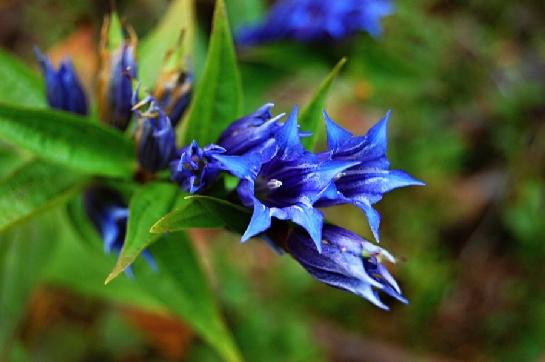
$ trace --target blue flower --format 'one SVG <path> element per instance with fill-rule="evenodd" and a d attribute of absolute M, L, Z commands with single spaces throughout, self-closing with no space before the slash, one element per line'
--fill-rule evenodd
<path fill-rule="evenodd" d="M 104 252 L 108 254 L 112 252 L 119 254 L 123 246 L 127 229 L 128 211 L 127 205 L 119 193 L 111 189 L 101 186 L 92 186 L 85 191 L 84 196 L 84 208 L 87 215 L 101 237 L 104 244 Z M 143 255 L 150 267 L 156 270 L 156 265 L 154 260 L 148 250 L 144 250 Z M 127 268 L 127 274 L 132 275 L 131 268 Z"/>
<path fill-rule="evenodd" d="M 174 71 L 166 72 L 160 75 L 159 81 L 154 91 L 154 95 L 162 109 L 163 109 L 170 119 L 174 128 L 178 125 L 188 107 L 189 107 L 191 101 L 193 88 L 193 77 L 192 73 L 175 70 Z"/>
<path fill-rule="evenodd" d="M 171 179 L 180 185 L 181 189 L 190 193 L 195 193 L 212 184 L 222 170 L 220 163 L 213 156 L 226 152 L 222 147 L 215 145 L 210 145 L 204 148 L 200 148 L 195 140 L 189 146 L 182 148 L 176 152 L 176 160 L 170 163 L 171 169 Z"/>
<path fill-rule="evenodd" d="M 273 217 L 282 220 L 289 220 L 303 227 L 310 235 L 319 251 L 321 247 L 321 235 L 323 216 L 321 212 L 314 208 L 314 204 L 328 188 L 336 176 L 349 167 L 354 166 L 358 162 L 348 161 L 334 161 L 330 160 L 320 161 L 317 156 L 304 150 L 299 138 L 297 120 L 297 108 L 294 108 L 286 123 L 278 129 L 275 135 L 260 150 L 239 156 L 217 154 L 212 157 L 221 162 L 225 169 L 241 180 L 237 188 L 238 195 L 244 206 L 253 208 L 253 214 L 247 229 L 242 237 L 242 242 L 263 232 L 269 228 Z"/>
<path fill-rule="evenodd" d="M 57 69 L 54 68 L 49 58 L 43 55 L 37 47 L 34 50 L 44 76 L 48 103 L 51 108 L 62 110 L 83 115 L 87 115 L 88 111 L 87 99 L 72 63 L 70 59 L 66 59 L 62 61 Z"/>
<path fill-rule="evenodd" d="M 132 115 L 132 107 L 133 81 L 137 75 L 137 68 L 135 56 L 136 40 L 136 36 L 130 31 L 128 31 L 129 36 L 122 35 L 124 38 L 120 44 L 109 44 L 108 40 L 109 22 L 106 21 L 102 31 L 101 64 L 97 88 L 99 115 L 100 120 L 120 130 L 124 131 L 127 127 Z"/>
<path fill-rule="evenodd" d="M 350 231 L 340 227 L 331 225 L 324 225 L 322 233 L 323 238 L 322 245 L 322 253 L 318 252 L 314 246 L 313 242 L 302 230 L 296 229 L 292 231 L 286 242 L 286 249 L 311 275 L 320 281 L 334 287 L 348 291 L 365 298 L 377 306 L 386 310 L 390 309 L 381 300 L 378 293 L 382 292 L 404 303 L 408 303 L 395 280 L 382 263 L 383 258 L 394 263 L 394 257 L 385 250 L 363 239 Z"/>
<path fill-rule="evenodd" d="M 319 206 L 329 206 L 338 204 L 351 203 L 358 207 L 366 214 L 372 233 L 378 242 L 379 234 L 380 215 L 372 206 L 383 198 L 384 194 L 396 188 L 410 186 L 425 185 L 422 181 L 416 179 L 401 170 L 390 170 L 390 164 L 387 158 L 387 128 L 390 112 L 363 136 L 354 136 L 348 131 L 336 124 L 324 110 L 324 117 L 326 122 L 329 152 L 322 154 L 318 157 L 335 160 L 352 161 L 359 161 L 357 165 L 346 170 L 338 177 L 318 203 Z"/>
<path fill-rule="evenodd" d="M 273 119 L 270 111 L 274 104 L 268 103 L 258 109 L 253 113 L 245 116 L 233 122 L 220 136 L 217 144 L 225 149 L 227 155 L 241 155 L 265 145 L 268 140 L 271 139 L 281 126 L 278 120 L 284 115 L 282 114 Z"/>
<path fill-rule="evenodd" d="M 391 14 L 394 10 L 391 0 L 339 0 L 335 1 L 325 0 L 281 0 L 274 5 L 264 22 L 256 25 L 243 28 L 237 33 L 237 43 L 244 45 L 250 45 L 286 39 L 292 39 L 304 42 L 313 42 L 327 40 L 338 40 L 361 31 L 367 32 L 373 36 L 377 36 L 381 34 L 380 18 Z"/>
<path fill-rule="evenodd" d="M 153 173 L 168 167 L 170 163 L 176 156 L 175 137 L 175 133 L 170 120 L 158 105 L 153 97 L 149 96 L 139 103 L 136 103 L 137 97 L 137 91 L 135 91 L 133 101 L 135 104 L 133 108 L 138 117 L 138 125 L 136 131 L 137 154 L 140 166 L 147 171 Z M 148 107 L 144 111 L 140 111 L 139 108 Z"/>

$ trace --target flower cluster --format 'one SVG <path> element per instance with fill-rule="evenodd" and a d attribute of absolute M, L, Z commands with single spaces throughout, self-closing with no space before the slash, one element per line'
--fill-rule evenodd
<path fill-rule="evenodd" d="M 324 112 L 328 148 L 322 152 L 311 152 L 302 145 L 301 138 L 309 135 L 299 129 L 297 107 L 288 115 L 272 116 L 272 103 L 267 103 L 254 112 L 232 122 L 213 144 L 202 147 L 194 140 L 188 145 L 176 148 L 175 129 L 191 99 L 192 76 L 181 68 L 179 54 L 172 63 L 171 53 L 167 58 L 155 90 L 140 100 L 138 87 L 132 89 L 136 77 L 135 38 L 128 29 L 119 37 L 112 36 L 107 22 L 103 33 L 118 41 L 102 42 L 103 67 L 99 81 L 98 103 L 101 121 L 124 132 L 134 114 L 137 123 L 133 128 L 140 174 L 144 182 L 162 177 L 160 171 L 170 170 L 170 180 L 187 193 L 206 193 L 228 173 L 238 181 L 230 197 L 251 211 L 251 218 L 240 240 L 244 242 L 254 237 L 261 237 L 277 249 L 286 251 L 315 278 L 334 287 L 346 290 L 365 298 L 380 308 L 388 309 L 379 296 L 380 292 L 406 303 L 399 287 L 382 262 L 395 260 L 387 251 L 345 229 L 326 223 L 321 208 L 343 204 L 351 204 L 362 210 L 367 219 L 374 238 L 379 241 L 380 214 L 373 207 L 387 192 L 402 187 L 424 184 L 401 170 L 391 170 L 387 155 L 387 128 L 390 112 L 364 135 L 357 137 L 336 123 Z M 378 32 L 378 18 L 390 11 L 389 1 L 371 0 L 359 2 L 343 1 L 329 3 L 327 9 L 323 1 L 305 0 L 299 2 L 283 1 L 272 11 L 271 22 L 264 29 L 272 27 L 281 35 L 310 40 L 327 35 L 333 39 L 363 28 L 372 33 Z M 93 186 L 85 192 L 84 202 L 87 214 L 104 241 L 104 251 L 119 253 L 123 246 L 127 225 L 128 211 L 126 203 L 118 192 L 102 186 Z M 87 101 L 71 63 L 67 60 L 56 70 L 45 56 L 36 52 L 45 77 L 48 100 L 51 107 L 87 115 Z M 153 267 L 153 260 L 146 250 L 144 255 Z M 287 27 L 275 21 L 286 21 L 291 25 Z"/>
<path fill-rule="evenodd" d="M 251 45 L 286 39 L 291 39 L 303 42 L 313 42 L 327 40 L 337 40 L 361 31 L 366 32 L 375 37 L 381 34 L 380 21 L 382 17 L 390 15 L 394 9 L 391 0 L 338 0 L 334 1 L 322 0 L 280 0 L 273 7 L 264 21 L 257 25 L 245 27 L 239 30 L 237 36 L 237 43 L 244 45 Z"/>
<path fill-rule="evenodd" d="M 192 92 L 192 74 L 185 69 L 185 61 L 171 49 L 165 60 L 152 95 L 138 101 L 138 90 L 133 86 L 137 77 L 137 62 L 135 57 L 137 44 L 136 36 L 130 27 L 120 27 L 119 19 L 114 15 L 106 18 L 102 29 L 100 49 L 100 68 L 97 81 L 97 102 L 100 121 L 121 131 L 127 130 L 134 114 L 136 121 L 133 136 L 136 142 L 136 151 L 140 169 L 148 176 L 167 168 L 176 157 L 175 136 L 174 126 L 180 121 L 188 107 Z M 119 253 L 124 243 L 128 213 L 127 207 L 119 193 L 114 190 L 101 186 L 94 186 L 85 191 L 84 203 L 86 212 L 96 229 L 103 239 L 105 252 Z M 88 101 L 80 81 L 70 59 L 64 59 L 56 69 L 48 58 L 36 48 L 35 53 L 44 77 L 48 104 L 52 108 L 83 115 L 89 114 Z M 144 254 L 151 266 L 155 264 L 146 250 Z"/>
<path fill-rule="evenodd" d="M 366 215 L 375 238 L 379 240 L 379 213 L 372 207 L 388 192 L 396 188 L 424 184 L 403 171 L 391 169 L 386 155 L 388 114 L 363 136 L 355 136 L 338 125 L 324 112 L 328 138 L 328 150 L 320 153 L 311 153 L 303 147 L 297 120 L 297 107 L 282 124 L 283 115 L 272 117 L 270 104 L 266 104 L 253 113 L 233 122 L 222 134 L 215 145 L 199 148 L 196 142 L 178 151 L 178 158 L 171 163 L 172 178 L 187 192 L 206 192 L 206 187 L 212 185 L 223 170 L 239 179 L 236 191 L 241 204 L 252 210 L 252 217 L 241 239 L 245 241 L 256 236 L 261 237 L 288 252 L 312 275 L 322 282 L 360 295 L 381 308 L 388 309 L 377 294 L 381 291 L 401 301 L 406 302 L 397 284 L 383 264 L 381 260 L 396 261 L 389 253 L 349 231 L 336 226 L 325 224 L 322 212 L 319 208 L 342 204 L 352 204 L 360 208 Z M 281 226 L 271 230 L 273 220 L 278 220 Z M 285 229 L 279 237 L 278 229 Z"/>

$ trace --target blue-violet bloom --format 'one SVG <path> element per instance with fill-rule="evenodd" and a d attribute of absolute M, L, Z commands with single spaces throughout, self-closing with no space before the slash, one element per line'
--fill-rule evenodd
<path fill-rule="evenodd" d="M 242 242 L 267 230 L 271 224 L 272 217 L 282 220 L 289 220 L 303 227 L 310 235 L 316 246 L 320 251 L 323 216 L 321 212 L 314 208 L 314 203 L 319 199 L 336 177 L 346 169 L 358 163 L 353 161 L 340 161 L 330 160 L 320 161 L 317 156 L 304 150 L 299 137 L 297 121 L 297 109 L 296 106 L 288 119 L 270 140 L 260 150 L 240 156 L 224 155 L 219 154 L 214 156 L 226 170 L 240 179 L 237 191 L 240 199 L 244 206 L 253 208 L 253 214 L 247 229 L 242 237 Z"/>
<path fill-rule="evenodd" d="M 404 303 L 408 303 L 395 280 L 382 263 L 383 258 L 394 263 L 395 259 L 389 252 L 367 241 L 350 231 L 340 227 L 331 225 L 324 225 L 322 233 L 322 253 L 318 252 L 314 246 L 313 242 L 302 230 L 296 229 L 291 232 L 286 244 L 287 251 L 314 277 L 320 281 L 337 288 L 349 291 L 366 299 L 377 306 L 386 310 L 390 309 L 381 300 L 378 293 L 382 292 Z"/>
<path fill-rule="evenodd" d="M 268 140 L 271 139 L 281 126 L 278 120 L 284 116 L 284 113 L 272 119 L 271 109 L 275 104 L 267 103 L 251 114 L 245 116 L 235 121 L 227 128 L 223 132 L 218 139 L 217 144 L 225 149 L 227 155 L 242 155 L 251 151 L 257 151 L 261 146 L 265 145 Z"/>
<path fill-rule="evenodd" d="M 329 206 L 339 204 L 351 203 L 360 208 L 366 215 L 372 232 L 376 240 L 380 241 L 379 234 L 380 215 L 372 206 L 383 198 L 384 194 L 396 188 L 410 186 L 425 185 L 422 181 L 417 180 L 402 170 L 390 170 L 390 164 L 387 157 L 387 127 L 391 111 L 363 136 L 355 136 L 334 122 L 324 110 L 324 116 L 327 129 L 327 135 L 329 152 L 319 155 L 320 158 L 348 161 L 358 161 L 358 164 L 344 171 L 334 182 L 318 203 L 319 206 Z"/>
<path fill-rule="evenodd" d="M 127 35 L 125 37 L 125 29 L 121 35 L 124 39 L 118 44 L 110 44 L 108 36 L 110 23 L 107 18 L 102 29 L 101 42 L 101 67 L 97 87 L 97 95 L 100 120 L 120 130 L 124 131 L 127 127 L 132 115 L 132 107 L 133 81 L 137 76 L 137 66 L 135 56 L 137 39 L 133 31 L 129 28 L 126 29 Z"/>
<path fill-rule="evenodd" d="M 209 145 L 203 148 L 199 147 L 196 141 L 192 141 L 190 145 L 182 148 L 176 151 L 176 159 L 170 163 L 171 173 L 171 179 L 177 183 L 183 191 L 194 193 L 198 192 L 207 186 L 212 184 L 222 170 L 222 166 L 213 156 L 224 153 L 225 149 L 216 145 Z"/>
<path fill-rule="evenodd" d="M 135 135 L 137 148 L 137 154 L 140 166 L 147 171 L 153 173 L 168 167 L 170 163 L 176 156 L 175 137 L 175 133 L 170 120 L 159 106 L 153 97 L 148 96 L 142 101 L 137 103 L 137 90 L 133 96 L 134 110 L 138 118 L 138 123 Z M 141 111 L 142 108 L 146 108 Z"/>
<path fill-rule="evenodd" d="M 104 252 L 108 254 L 112 252 L 119 254 L 123 246 L 127 227 L 128 213 L 128 208 L 126 203 L 118 192 L 109 188 L 102 186 L 92 186 L 87 189 L 84 194 L 84 201 L 83 205 L 86 213 L 92 223 L 103 240 L 104 246 Z M 147 249 L 142 254 L 152 269 L 156 269 L 156 263 Z M 131 270 L 129 267 L 126 271 L 128 275 L 132 274 Z"/>
<path fill-rule="evenodd" d="M 46 91 L 48 103 L 51 108 L 62 110 L 83 115 L 88 115 L 88 106 L 86 96 L 80 81 L 70 59 L 67 58 L 60 63 L 56 70 L 49 58 L 41 53 L 39 49 L 34 48 L 37 60 L 40 65 L 45 81 Z"/>
<path fill-rule="evenodd" d="M 364 31 L 375 37 L 381 34 L 381 18 L 393 13 L 394 8 L 391 0 L 280 0 L 274 5 L 266 18 L 263 22 L 253 26 L 243 27 L 238 31 L 236 39 L 238 44 L 245 45 L 252 45 L 286 39 L 291 39 L 303 42 L 312 42 L 342 39 L 357 32 Z"/>

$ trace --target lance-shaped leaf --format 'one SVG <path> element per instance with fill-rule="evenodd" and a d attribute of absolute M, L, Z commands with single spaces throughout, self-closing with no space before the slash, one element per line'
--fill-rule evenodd
<path fill-rule="evenodd" d="M 346 58 L 342 58 L 322 82 L 310 101 L 303 110 L 299 118 L 299 123 L 302 130 L 312 132 L 311 136 L 302 140 L 303 144 L 309 149 L 314 149 L 318 141 L 323 128 L 322 113 L 324 109 L 328 93 L 332 83 L 335 78 L 346 62 Z"/>
<path fill-rule="evenodd" d="M 183 44 L 184 50 L 187 55 L 191 55 L 193 52 L 195 32 L 194 0 L 176 0 L 172 2 L 163 18 L 156 28 L 140 43 L 138 57 L 139 79 L 145 85 L 149 87 L 153 86 L 159 73 L 165 55 L 168 50 L 175 46 L 181 32 L 184 32 Z"/>
<path fill-rule="evenodd" d="M 58 166 L 48 164 L 42 161 L 35 160 L 27 163 L 0 182 L 0 230 L 31 216 L 52 206 L 62 201 L 79 189 L 83 181 L 83 177 L 71 171 Z"/>
<path fill-rule="evenodd" d="M 30 297 L 32 290 L 37 282 L 41 273 L 47 266 L 48 260 L 56 245 L 57 228 L 55 222 L 55 214 L 43 214 L 38 220 L 33 220 L 32 224 L 26 223 L 0 234 L 0 356 L 0 360 L 11 360 L 7 357 L 9 347 L 13 341 L 13 334 L 24 315 L 25 308 Z"/>
<path fill-rule="evenodd" d="M 187 320 L 198 333 L 227 361 L 241 361 L 240 355 L 229 332 L 226 328 L 213 295 L 210 289 L 208 281 L 191 242 L 185 233 L 180 232 L 164 235 L 150 247 L 150 251 L 157 263 L 162 277 L 164 274 L 176 286 L 175 293 L 168 286 L 157 283 L 157 275 L 147 278 L 145 287 L 162 301 L 173 311 L 182 318 Z"/>
<path fill-rule="evenodd" d="M 173 211 L 166 215 L 154 224 L 150 231 L 153 233 L 164 233 L 178 231 L 193 228 L 221 228 L 225 227 L 234 232 L 242 234 L 248 225 L 251 215 L 248 210 L 238 205 L 233 204 L 225 200 L 212 197 L 195 195 L 186 197 L 184 203 Z"/>
<path fill-rule="evenodd" d="M 216 4 L 209 47 L 203 77 L 198 81 L 195 97 L 192 104 L 188 118 L 183 125 L 184 135 L 184 145 L 194 140 L 203 145 L 215 142 L 223 130 L 240 114 L 242 107 L 242 87 L 232 37 L 227 18 L 224 1 L 218 0 Z"/>
<path fill-rule="evenodd" d="M 61 244 L 60 252 L 56 256 L 53 267 L 48 268 L 47 280 L 51 282 L 75 289 L 85 294 L 157 311 L 167 312 L 183 320 L 214 348 L 223 359 L 229 361 L 240 361 L 239 354 L 231 336 L 225 327 L 206 276 L 191 242 L 183 232 L 162 235 L 148 248 L 158 267 L 157 271 L 152 270 L 143 260 L 137 260 L 132 266 L 135 280 L 131 280 L 122 275 L 104 287 L 102 276 L 110 270 L 114 260 L 114 255 L 105 255 L 102 250 L 102 241 L 85 216 L 82 206 L 82 200 L 78 197 L 70 206 L 71 219 L 74 223 L 73 228 L 80 236 L 87 239 L 86 244 L 73 242 L 74 234 Z"/>
<path fill-rule="evenodd" d="M 0 49 L 0 98 L 3 102 L 29 106 L 46 107 L 46 100 L 43 89 L 43 85 L 38 74 L 34 72 L 26 65 L 14 57 Z"/>
<path fill-rule="evenodd" d="M 171 210 L 179 190 L 177 186 L 173 184 L 159 183 L 150 183 L 134 194 L 129 204 L 129 214 L 126 234 L 123 246 L 114 269 L 108 276 L 105 282 L 107 284 L 125 270 L 141 253 L 145 249 L 158 238 L 158 234 L 151 234 L 150 229 L 157 219 Z"/>
<path fill-rule="evenodd" d="M 65 112 L 31 109 L 8 105 L 0 103 L 0 137 L 7 142 L 23 147 L 40 157 L 72 168 L 84 172 L 113 177 L 130 177 L 136 165 L 134 146 L 133 142 L 117 131 L 83 117 Z"/>

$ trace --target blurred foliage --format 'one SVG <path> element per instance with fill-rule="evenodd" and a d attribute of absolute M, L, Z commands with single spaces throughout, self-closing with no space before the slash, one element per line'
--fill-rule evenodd
<path fill-rule="evenodd" d="M 402 353 L 403 359 L 444 357 L 472 360 L 530 361 L 545 358 L 545 241 L 545 36 L 545 3 L 539 1 L 471 0 L 463 1 L 419 0 L 397 2 L 397 13 L 385 20 L 385 35 L 376 40 L 363 35 L 336 44 L 305 46 L 288 42 L 239 52 L 246 112 L 268 101 L 276 102 L 276 112 L 288 111 L 294 103 L 305 104 L 327 73 L 345 55 L 349 61 L 331 89 L 326 108 L 332 117 L 355 132 L 362 133 L 389 109 L 394 110 L 390 130 L 389 153 L 393 166 L 410 172 L 427 183 L 428 187 L 391 193 L 377 206 L 383 216 L 382 234 L 387 248 L 402 259 L 393 269 L 411 303 L 407 306 L 390 303 L 394 310 L 386 314 L 354 296 L 317 283 L 287 257 L 279 257 L 263 243 L 252 241 L 242 247 L 234 237 L 221 234 L 203 234 L 199 248 L 210 270 L 227 319 L 244 357 L 250 361 L 367 360 L 366 356 L 380 355 L 387 361 L 390 353 Z M 193 361 L 212 361 L 218 358 L 202 341 L 188 336 L 189 349 L 173 353 L 165 339 L 151 338 L 140 325 L 132 323 L 121 307 L 83 296 L 47 288 L 34 293 L 47 301 L 30 303 L 24 324 L 18 332 L 23 343 L 12 346 L 13 361 L 45 355 L 47 360 L 152 360 L 184 358 Z M 107 5 L 93 1 L 16 0 L 0 6 L 1 18 L 14 18 L 0 28 L 1 42 L 31 61 L 31 46 L 36 43 L 45 48 L 60 43 L 84 24 L 98 25 Z M 150 29 L 168 5 L 168 1 L 118 1 L 118 8 L 141 35 Z M 262 1 L 227 0 L 232 27 L 261 17 L 265 8 Z M 198 77 L 203 67 L 206 34 L 210 31 L 212 1 L 197 1 L 199 33 L 195 63 Z M 371 237 L 362 215 L 352 208 L 340 207 L 329 213 L 331 220 Z M 71 312 L 39 322 L 53 302 Z M 16 170 L 21 161 L 13 158 L 2 164 Z M 349 347 L 336 344 L 340 337 Z"/>

